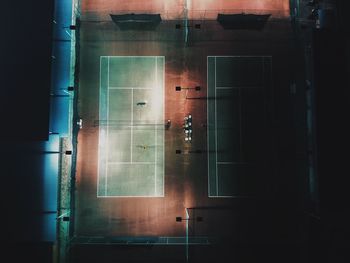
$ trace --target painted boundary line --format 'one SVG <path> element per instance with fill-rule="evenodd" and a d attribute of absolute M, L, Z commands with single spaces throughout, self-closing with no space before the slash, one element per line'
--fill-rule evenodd
<path fill-rule="evenodd" d="M 156 196 L 157 184 L 157 149 L 157 125 L 154 125 L 155 135 L 155 157 L 154 174 L 154 193 Z M 156 90 L 158 87 L 158 78 L 157 61 L 157 57 L 155 57 L 155 80 Z M 163 106 L 164 108 L 164 105 Z"/>
<path fill-rule="evenodd" d="M 119 197 L 117 198 L 132 197 L 164 197 L 165 187 L 164 160 L 165 162 L 164 143 L 164 138 L 165 134 L 163 128 L 163 144 L 161 147 L 163 154 L 162 162 L 163 162 L 162 166 L 163 170 L 162 175 L 163 184 L 162 195 L 156 195 L 157 191 L 157 164 L 158 166 L 157 157 L 157 153 L 158 149 L 157 145 L 158 127 L 157 129 L 158 121 L 155 122 L 155 162 L 133 162 L 132 148 L 133 142 L 133 95 L 134 97 L 133 90 L 150 90 L 159 88 L 158 64 L 158 59 L 162 59 L 163 74 L 161 77 L 163 78 L 162 95 L 162 109 L 163 113 L 162 116 L 164 122 L 165 114 L 165 91 L 164 93 L 165 85 L 165 56 L 100 56 L 100 96 L 101 96 L 102 76 L 102 59 L 106 57 L 108 62 L 107 71 L 107 99 L 106 97 L 107 103 L 106 113 L 107 117 L 106 120 L 107 126 L 105 130 L 106 134 L 105 143 L 108 144 L 109 140 L 109 134 L 108 130 L 109 120 L 109 102 L 110 90 L 131 90 L 131 114 L 132 114 L 130 123 L 131 129 L 130 156 L 131 158 L 130 162 L 108 162 L 108 146 L 106 151 L 105 170 L 105 183 L 104 181 L 105 189 L 104 188 L 105 195 L 100 197 L 99 192 L 100 168 L 98 168 L 97 189 L 97 197 L 100 198 Z M 115 195 L 107 195 L 108 184 L 107 180 L 108 174 L 108 164 L 115 164 L 119 165 L 128 164 L 133 164 L 154 165 L 154 196 L 148 195 L 137 196 Z M 155 87 L 119 87 L 109 86 L 110 72 L 110 59 L 117 58 L 155 58 Z M 100 167 L 100 153 L 99 151 L 98 162 L 98 167 Z M 100 134 L 102 129 L 100 126 Z M 99 102 L 101 103 L 101 97 Z M 100 151 L 100 145 L 99 148 Z"/>
<path fill-rule="evenodd" d="M 219 191 L 218 182 L 219 182 L 218 175 L 218 165 L 235 165 L 242 164 L 249 165 L 248 163 L 242 162 L 218 162 L 217 156 L 218 151 L 217 138 L 217 104 L 216 100 L 217 94 L 217 90 L 224 90 L 237 89 L 239 90 L 240 110 L 240 144 L 242 149 L 242 126 L 241 91 L 240 93 L 241 88 L 264 88 L 265 80 L 265 76 L 264 63 L 266 58 L 270 58 L 270 65 L 272 69 L 272 66 L 272 56 L 207 56 L 207 130 L 208 166 L 208 198 L 248 198 L 251 196 L 235 195 L 219 195 Z M 217 87 L 217 68 L 216 66 L 217 62 L 217 58 L 262 58 L 262 70 L 263 86 L 249 87 Z M 215 93 L 214 98 L 215 126 L 215 151 L 216 161 L 215 168 L 216 172 L 215 176 L 216 188 L 216 195 L 211 195 L 210 186 L 210 173 L 209 144 L 210 140 L 209 139 L 209 102 L 208 98 L 209 90 L 209 58 L 214 58 L 214 85 Z M 270 81 L 272 84 L 272 71 L 271 69 L 270 76 Z M 266 103 L 266 99 L 264 99 L 264 103 Z"/>

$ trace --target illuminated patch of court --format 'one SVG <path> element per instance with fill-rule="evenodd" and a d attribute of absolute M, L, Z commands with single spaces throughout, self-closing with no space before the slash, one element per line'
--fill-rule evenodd
<path fill-rule="evenodd" d="M 158 56 L 101 56 L 100 61 L 100 87 L 99 110 L 99 152 L 97 190 L 97 197 L 164 197 L 164 57 Z"/>

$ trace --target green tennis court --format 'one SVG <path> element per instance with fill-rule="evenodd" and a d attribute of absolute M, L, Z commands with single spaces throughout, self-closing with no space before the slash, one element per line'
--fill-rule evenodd
<path fill-rule="evenodd" d="M 164 57 L 156 56 L 101 56 L 100 61 L 99 135 L 99 150 L 97 196 L 102 197 L 164 197 Z"/>
<path fill-rule="evenodd" d="M 208 66 L 208 99 L 207 103 L 208 135 L 208 197 L 235 197 L 250 196 L 259 192 L 259 186 L 264 179 L 261 172 L 264 165 L 264 150 L 268 141 L 267 126 L 267 110 L 271 87 L 271 70 L 272 62 L 271 57 L 259 57 L 209 56 L 207 60 Z"/>

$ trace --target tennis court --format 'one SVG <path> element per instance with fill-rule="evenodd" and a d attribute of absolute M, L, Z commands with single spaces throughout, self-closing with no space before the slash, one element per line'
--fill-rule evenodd
<path fill-rule="evenodd" d="M 242 197 L 254 195 L 259 192 L 259 188 L 264 179 L 262 178 L 264 166 L 264 151 L 268 142 L 267 121 L 267 112 L 269 93 L 271 89 L 271 72 L 272 62 L 271 57 L 229 56 L 207 56 L 208 69 L 208 99 L 207 103 L 208 137 L 208 197 Z"/>
<path fill-rule="evenodd" d="M 99 124 L 99 149 L 97 197 L 164 197 L 164 57 L 158 56 L 101 56 L 100 61 Z"/>

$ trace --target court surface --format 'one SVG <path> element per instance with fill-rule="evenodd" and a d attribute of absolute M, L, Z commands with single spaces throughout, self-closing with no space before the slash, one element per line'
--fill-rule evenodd
<path fill-rule="evenodd" d="M 208 93 L 207 100 L 208 126 L 208 193 L 209 197 L 233 197 L 250 196 L 259 192 L 259 182 L 264 180 L 262 176 L 265 144 L 269 137 L 266 133 L 267 127 L 266 119 L 267 109 L 267 101 L 271 83 L 271 57 L 260 57 L 208 56 Z"/>
<path fill-rule="evenodd" d="M 100 61 L 100 79 L 99 118 L 98 122 L 99 128 L 99 149 L 97 197 L 164 197 L 164 57 L 158 56 L 101 56 Z"/>

